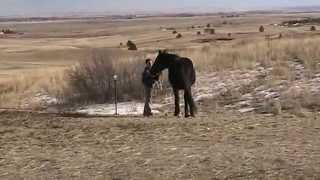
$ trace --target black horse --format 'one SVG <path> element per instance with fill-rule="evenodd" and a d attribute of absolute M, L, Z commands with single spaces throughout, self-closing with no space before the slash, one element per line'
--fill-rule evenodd
<path fill-rule="evenodd" d="M 191 87 L 196 81 L 196 75 L 193 63 L 189 58 L 181 57 L 174 54 L 170 54 L 165 51 L 160 51 L 151 69 L 151 74 L 156 76 L 165 69 L 168 68 L 169 70 L 169 80 L 171 85 L 173 89 L 175 100 L 175 111 L 174 115 L 178 117 L 180 113 L 179 96 L 179 90 L 184 90 L 185 114 L 185 118 L 190 116 L 194 117 L 197 111 L 197 109 L 192 96 Z M 189 113 L 189 107 L 190 108 L 190 115 Z"/>

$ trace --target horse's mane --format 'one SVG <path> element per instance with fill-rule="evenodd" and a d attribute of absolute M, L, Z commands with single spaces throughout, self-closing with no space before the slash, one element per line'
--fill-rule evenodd
<path fill-rule="evenodd" d="M 181 57 L 179 55 L 171 53 L 166 53 L 166 57 L 167 56 L 174 59 L 178 59 Z"/>

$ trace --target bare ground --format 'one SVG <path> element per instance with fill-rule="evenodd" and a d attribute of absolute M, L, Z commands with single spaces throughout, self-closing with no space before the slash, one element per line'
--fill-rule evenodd
<path fill-rule="evenodd" d="M 278 116 L 271 116 L 252 114 L 240 114 L 219 109 L 213 112 L 209 100 L 202 104 L 200 117 L 193 119 L 174 118 L 170 116 L 156 117 L 149 119 L 136 117 L 132 118 L 125 117 L 113 118 L 69 118 L 50 115 L 43 115 L 28 113 L 17 113 L 1 112 L 0 117 L 0 179 L 133 179 L 320 179 L 320 131 L 320 117 L 319 113 L 310 114 L 307 118 L 299 118 L 285 113 Z M 209 114 L 209 116 L 201 116 L 201 114 Z"/>

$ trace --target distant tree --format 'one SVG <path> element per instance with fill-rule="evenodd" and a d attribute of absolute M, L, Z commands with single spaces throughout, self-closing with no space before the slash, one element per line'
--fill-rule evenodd
<path fill-rule="evenodd" d="M 201 35 L 201 32 L 199 31 L 198 30 L 197 35 Z"/>
<path fill-rule="evenodd" d="M 259 28 L 259 32 L 264 32 L 265 30 L 264 26 L 261 25 Z"/>
<path fill-rule="evenodd" d="M 316 31 L 316 27 L 315 26 L 311 26 L 310 31 Z"/>
<path fill-rule="evenodd" d="M 137 48 L 136 44 L 131 41 L 130 39 L 127 43 L 128 50 L 137 50 Z"/>
<path fill-rule="evenodd" d="M 182 34 L 178 33 L 180 34 L 177 34 L 176 38 L 178 38 L 176 39 L 182 38 Z"/>
<path fill-rule="evenodd" d="M 211 26 L 211 24 L 209 23 L 205 26 L 208 28 L 212 27 Z"/>
<path fill-rule="evenodd" d="M 228 37 L 231 37 L 232 34 L 230 33 L 228 33 Z"/>
<path fill-rule="evenodd" d="M 171 33 L 175 34 L 179 33 L 175 30 Z"/>

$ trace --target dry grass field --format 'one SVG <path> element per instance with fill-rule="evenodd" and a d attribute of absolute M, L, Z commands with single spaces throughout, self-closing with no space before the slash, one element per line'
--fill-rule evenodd
<path fill-rule="evenodd" d="M 130 57 L 133 52 L 128 52 L 125 46 L 120 47 L 120 43 L 125 44 L 129 39 L 137 44 L 139 50 L 138 54 L 141 58 L 141 65 L 145 57 L 155 57 L 157 49 L 167 49 L 193 58 L 197 66 L 198 71 L 204 70 L 211 71 L 222 70 L 228 68 L 248 68 L 257 62 L 268 61 L 272 58 L 277 60 L 296 56 L 296 50 L 300 50 L 299 55 L 317 60 L 319 56 L 317 49 L 318 31 L 310 32 L 310 26 L 289 27 L 273 26 L 284 21 L 306 17 L 318 17 L 316 13 L 308 14 L 247 14 L 239 17 L 229 18 L 224 18 L 220 16 L 178 17 L 159 17 L 124 20 L 118 20 L 102 19 L 65 22 L 37 23 L 0 24 L 6 28 L 10 28 L 20 34 L 14 35 L 0 35 L 0 87 L 12 86 L 16 93 L 11 92 L 7 95 L 8 90 L 1 88 L 0 98 L 6 102 L 5 106 L 20 106 L 24 103 L 17 103 L 26 96 L 32 96 L 49 86 L 54 91 L 61 91 L 62 87 L 57 87 L 65 81 L 61 75 L 62 71 L 80 61 L 86 61 L 90 60 L 94 51 L 107 52 L 112 52 L 114 61 L 118 61 L 117 54 Z M 217 31 L 212 35 L 203 33 L 204 27 L 208 24 Z M 283 38 L 269 42 L 265 40 L 266 36 L 277 37 L 280 33 Z M 184 38 L 176 39 L 170 28 L 175 28 Z M 263 24 L 266 32 L 259 33 L 258 29 Z M 307 45 L 300 49 L 301 41 Z M 61 79 L 52 78 L 57 73 Z M 54 79 L 54 85 L 47 85 Z M 231 38 L 231 41 L 224 41 L 225 38 Z M 203 35 L 196 35 L 199 30 Z M 34 93 L 26 95 L 26 92 Z M 231 32 L 231 37 L 227 36 Z"/>
<path fill-rule="evenodd" d="M 282 22 L 310 17 L 318 18 L 320 13 L 259 14 L 249 13 L 237 17 L 227 18 L 220 15 L 185 17 L 160 17 L 129 19 L 114 19 L 104 18 L 35 23 L 0 23 L 0 28 L 10 28 L 18 34 L 0 35 L 0 179 L 111 179 L 115 180 L 136 179 L 320 179 L 319 133 L 320 101 L 320 31 L 311 31 L 313 25 L 319 30 L 319 24 L 301 24 L 292 26 L 281 26 Z M 160 113 L 149 119 L 133 116 L 95 118 L 62 116 L 53 112 L 69 107 L 75 108 L 98 103 L 110 103 L 113 91 L 112 74 L 119 74 L 120 99 L 124 101 L 140 102 L 142 98 L 141 73 L 146 57 L 154 59 L 159 49 L 166 49 L 174 53 L 193 59 L 199 78 L 193 92 L 199 106 L 199 116 L 193 119 L 173 118 L 171 95 L 168 89 L 154 100 L 163 105 L 159 109 Z M 138 51 L 128 51 L 126 45 L 129 39 L 137 45 Z M 208 23 L 215 30 L 214 34 L 204 33 Z M 174 30 L 181 34 L 182 38 L 176 38 Z M 259 32 L 259 26 L 264 26 L 264 32 Z"/>
<path fill-rule="evenodd" d="M 204 115 L 194 119 L 183 119 L 161 116 L 148 119 L 136 117 L 104 118 L 71 118 L 25 113 L 1 113 L 0 124 L 0 156 L 0 179 L 128 179 L 319 179 L 320 175 L 319 133 L 320 123 L 319 114 L 314 114 L 307 118 L 300 118 L 286 113 L 279 116 L 268 116 L 252 114 L 245 115 L 217 110 L 216 114 Z"/>

